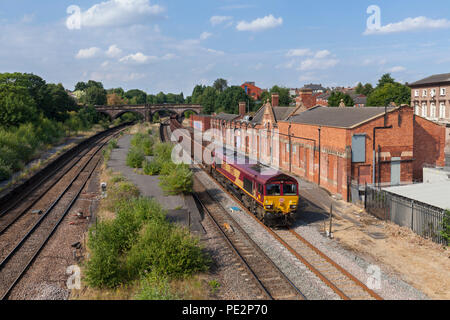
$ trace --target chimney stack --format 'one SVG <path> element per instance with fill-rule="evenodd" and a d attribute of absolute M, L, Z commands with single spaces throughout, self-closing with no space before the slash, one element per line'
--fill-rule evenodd
<path fill-rule="evenodd" d="M 244 117 L 246 113 L 246 102 L 239 102 L 239 115 L 240 117 Z"/>
<path fill-rule="evenodd" d="M 275 94 L 272 94 L 272 107 L 278 107 L 279 105 L 279 95 L 277 93 L 273 93 Z"/>

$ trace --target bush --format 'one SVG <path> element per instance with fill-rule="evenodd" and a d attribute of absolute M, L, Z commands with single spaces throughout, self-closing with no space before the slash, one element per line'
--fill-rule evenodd
<path fill-rule="evenodd" d="M 163 190 L 168 194 L 173 195 L 183 193 L 188 193 L 192 192 L 193 184 L 193 174 L 187 165 L 182 164 L 180 165 L 176 165 L 175 169 L 165 175 L 160 176 L 160 185 Z"/>
<path fill-rule="evenodd" d="M 170 161 L 171 163 L 171 160 L 173 145 L 169 143 L 159 143 L 154 146 L 154 152 L 157 157 L 163 161 Z"/>
<path fill-rule="evenodd" d="M 446 210 L 444 213 L 441 235 L 447 242 L 447 245 L 450 241 L 450 210 Z"/>
<path fill-rule="evenodd" d="M 143 170 L 146 175 L 150 175 L 152 176 L 159 175 L 161 171 L 162 167 L 162 164 L 157 160 L 155 159 L 151 161 L 145 161 L 143 166 Z"/>
<path fill-rule="evenodd" d="M 10 178 L 12 174 L 12 171 L 11 166 L 4 163 L 3 160 L 0 159 L 0 181 L 5 180 Z"/>
<path fill-rule="evenodd" d="M 136 148 L 140 150 L 147 156 L 152 156 L 153 154 L 153 148 L 154 142 L 152 138 L 148 135 L 142 133 L 138 133 L 133 136 L 133 137 L 131 141 L 131 145 Z"/>
<path fill-rule="evenodd" d="M 210 260 L 203 254 L 197 239 L 192 238 L 187 230 L 175 227 L 167 221 L 156 222 L 151 220 L 145 227 L 137 243 L 132 247 L 127 256 L 127 267 L 130 277 L 136 277 L 140 275 L 144 272 L 156 272 L 157 274 L 178 277 L 188 276 L 201 271 L 206 271 Z"/>
<path fill-rule="evenodd" d="M 127 165 L 132 168 L 142 168 L 143 163 L 145 159 L 145 156 L 143 152 L 139 149 L 135 148 L 131 148 L 127 155 L 126 162 Z"/>
<path fill-rule="evenodd" d="M 134 297 L 138 300 L 175 300 L 179 299 L 176 294 L 171 293 L 169 282 L 167 277 L 159 275 L 155 272 L 151 272 L 143 278 L 140 290 L 140 292 Z"/>
<path fill-rule="evenodd" d="M 121 181 L 115 184 L 109 188 L 108 192 L 108 196 L 106 200 L 106 208 L 111 211 L 115 211 L 117 205 L 124 201 L 135 198 L 140 196 L 140 193 L 137 187 L 131 183 L 125 181 Z M 123 179 L 123 177 L 117 179 Z"/>

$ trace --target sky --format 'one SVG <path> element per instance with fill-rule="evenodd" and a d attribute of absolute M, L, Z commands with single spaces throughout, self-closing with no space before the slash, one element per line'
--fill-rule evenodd
<path fill-rule="evenodd" d="M 312 1 L 290 0 L 71 0 L 0 0 L 0 72 L 24 72 L 37 74 L 50 83 L 61 83 L 71 91 L 78 81 L 94 80 L 103 82 L 105 88 L 120 87 L 126 89 L 139 89 L 155 94 L 161 91 L 190 95 L 196 84 L 211 85 L 217 77 L 227 79 L 230 85 L 240 85 L 246 81 L 254 81 L 260 88 L 269 88 L 275 85 L 297 88 L 309 83 L 318 83 L 328 87 L 355 85 L 359 82 L 376 84 L 381 75 L 389 72 L 399 82 L 413 82 L 434 74 L 450 72 L 450 2 L 446 0 L 395 0 L 348 0 L 342 1 L 330 0 Z"/>

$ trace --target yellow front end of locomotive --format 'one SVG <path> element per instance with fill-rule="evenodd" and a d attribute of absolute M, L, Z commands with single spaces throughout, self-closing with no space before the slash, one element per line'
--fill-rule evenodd
<path fill-rule="evenodd" d="M 299 198 L 298 196 L 265 196 L 264 207 L 265 211 L 270 212 L 287 214 L 292 213 L 297 211 Z"/>

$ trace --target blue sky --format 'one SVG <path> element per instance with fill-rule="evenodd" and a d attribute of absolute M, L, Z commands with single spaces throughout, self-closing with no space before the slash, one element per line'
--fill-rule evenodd
<path fill-rule="evenodd" d="M 279 85 L 290 87 L 300 87 L 309 82 L 320 83 L 326 86 L 351 86 L 360 81 L 375 84 L 383 73 L 390 72 L 400 82 L 412 82 L 433 74 L 450 72 L 450 3 L 446 0 L 419 1 L 415 0 L 378 1 L 350 0 L 343 1 L 327 0 L 318 1 L 282 0 L 208 0 L 177 1 L 161 0 L 60 0 L 56 1 L 2 0 L 0 4 L 0 72 L 30 72 L 40 75 L 49 82 L 61 83 L 71 90 L 78 81 L 96 80 L 103 82 L 106 88 L 121 86 L 125 89 L 140 88 L 150 93 L 165 92 L 184 92 L 185 96 L 190 95 L 195 84 L 210 84 L 218 77 L 227 79 L 229 83 L 239 85 L 245 81 L 254 81 L 263 88 Z M 381 15 L 381 26 L 372 32 L 367 31 L 367 21 L 370 15 L 366 12 L 369 5 L 378 5 Z M 71 4 L 79 7 L 80 15 L 66 12 Z"/>

